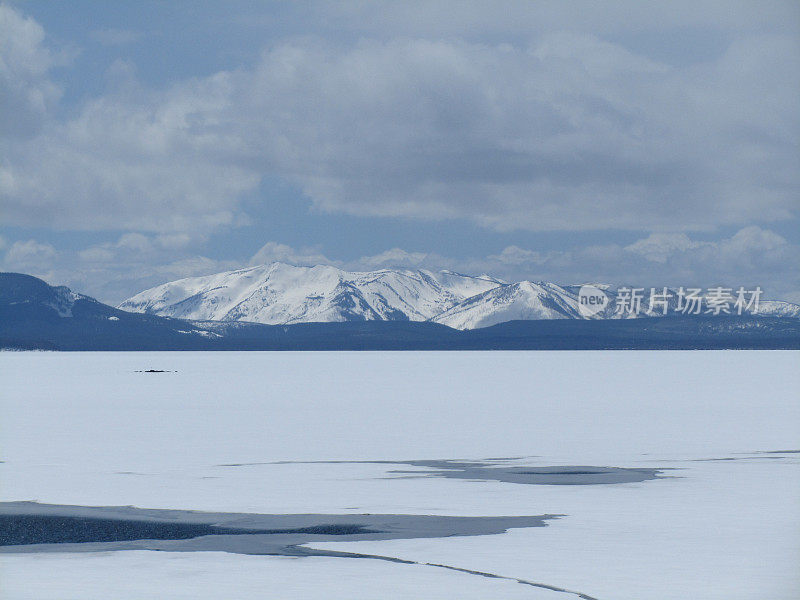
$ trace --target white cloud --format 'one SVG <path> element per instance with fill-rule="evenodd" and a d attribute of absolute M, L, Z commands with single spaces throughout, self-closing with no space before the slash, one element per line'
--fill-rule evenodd
<path fill-rule="evenodd" d="M 798 247 L 769 229 L 768 223 L 798 218 L 800 128 L 796 108 L 800 79 L 800 50 L 795 3 L 684 2 L 666 5 L 510 2 L 501 11 L 480 2 L 422 3 L 314 4 L 320 32 L 346 27 L 360 40 L 276 39 L 252 65 L 149 88 L 138 81 L 133 63 L 117 62 L 108 71 L 106 91 L 66 110 L 55 110 L 61 92 L 51 72 L 65 60 L 51 47 L 40 25 L 7 5 L 0 5 L 0 103 L 11 110 L 0 111 L 0 207 L 5 225 L 54 229 L 128 231 L 120 239 L 69 253 L 33 240 L 16 242 L 4 253 L 3 268 L 54 273 L 90 292 L 114 300 L 170 278 L 213 272 L 242 265 L 198 256 L 198 247 L 209 233 L 248 222 L 243 200 L 253 203 L 265 175 L 299 187 L 316 211 L 413 219 L 464 219 L 496 231 L 627 230 L 646 232 L 636 243 L 553 249 L 510 247 L 486 257 L 443 257 L 426 249 L 394 249 L 348 262 L 327 258 L 319 247 L 294 248 L 270 241 L 251 260 L 334 264 L 354 269 L 405 266 L 487 272 L 507 279 L 620 280 L 657 284 L 761 283 L 789 296 L 800 291 Z M 610 34 L 666 32 L 670 28 L 700 27 L 723 33 L 720 49 L 701 60 L 661 61 Z M 741 230 L 729 238 L 712 241 L 696 233 L 724 227 Z M 106 32 L 106 43 L 132 41 L 129 31 Z"/>
<path fill-rule="evenodd" d="M 203 133 L 206 128 L 213 129 L 214 109 L 225 92 L 225 75 L 195 84 L 179 85 L 164 93 L 148 91 L 129 81 L 114 93 L 87 102 L 77 117 L 65 122 L 53 123 L 35 139 L 15 145 L 12 152 L 5 153 L 0 181 L 0 195 L 5 205 L 4 216 L 9 223 L 25 226 L 83 230 L 122 229 L 159 232 L 202 233 L 227 225 L 237 224 L 237 207 L 241 193 L 254 189 L 260 174 L 215 150 L 219 137 L 214 133 Z"/>
<path fill-rule="evenodd" d="M 240 265 L 233 261 L 221 261 L 202 256 L 189 256 L 167 263 L 158 265 L 143 272 L 145 274 L 151 278 L 158 277 L 158 283 L 161 283 L 179 278 L 212 274 L 238 268 Z"/>
<path fill-rule="evenodd" d="M 273 262 L 281 262 L 303 266 L 311 266 L 319 264 L 333 264 L 333 262 L 322 254 L 318 249 L 309 247 L 297 249 L 291 247 L 287 245 L 274 242 L 268 242 L 251 257 L 249 264 L 252 266 L 266 264 Z"/>
<path fill-rule="evenodd" d="M 152 258 L 156 256 L 155 249 L 151 240 L 148 236 L 135 232 L 122 234 L 116 242 L 108 242 L 91 246 L 78 252 L 78 256 L 81 260 L 89 262 L 109 262 L 113 261 L 118 264 L 123 264 L 133 260 L 137 261 L 146 258 Z"/>
<path fill-rule="evenodd" d="M 7 249 L 2 261 L 2 270 L 30 274 L 47 279 L 52 279 L 54 272 L 54 267 L 58 257 L 58 253 L 52 245 L 45 243 L 41 243 L 33 239 L 23 241 L 16 241 Z"/>
<path fill-rule="evenodd" d="M 327 264 L 353 271 L 399 268 L 439 270 L 448 269 L 467 274 L 488 274 L 507 281 L 542 280 L 565 284 L 596 282 L 645 286 L 761 286 L 769 298 L 796 301 L 800 296 L 800 274 L 795 266 L 800 263 L 800 247 L 772 231 L 756 227 L 746 227 L 727 238 L 712 242 L 688 237 L 651 235 L 625 247 L 616 243 L 545 251 L 509 246 L 497 254 L 459 258 L 442 256 L 432 252 L 412 251 L 397 248 L 351 261 L 336 260 L 326 256 L 317 248 L 298 248 L 272 241 L 265 244 L 248 263 L 254 265 L 278 261 L 301 266 Z M 51 283 L 64 284 L 109 303 L 117 303 L 147 288 L 180 278 L 210 274 L 244 267 L 242 261 L 213 259 L 193 253 L 191 246 L 177 250 L 155 244 L 146 236 L 141 239 L 125 236 L 114 242 L 92 246 L 77 252 L 58 251 L 50 245 L 31 240 L 13 242 L 2 261 L 4 269 L 30 273 L 45 278 Z"/>
<path fill-rule="evenodd" d="M 702 243 L 693 241 L 685 234 L 681 233 L 677 234 L 658 233 L 654 233 L 649 236 L 625 247 L 626 251 L 638 254 L 650 261 L 661 263 L 665 263 L 670 256 L 677 252 L 682 252 L 696 248 L 702 245 Z"/>
<path fill-rule="evenodd" d="M 263 157 L 268 167 L 293 178 L 322 210 L 388 217 L 465 218 L 497 230 L 654 229 L 714 229 L 717 225 L 789 218 L 799 208 L 789 186 L 771 184 L 776 173 L 785 184 L 797 185 L 796 167 L 798 127 L 790 103 L 796 97 L 798 62 L 792 39 L 766 38 L 748 40 L 750 69 L 741 66 L 739 45 L 715 63 L 683 70 L 665 67 L 588 35 L 546 35 L 530 47 L 404 40 L 383 43 L 367 42 L 345 50 L 297 44 L 268 52 L 256 72 L 251 104 L 264 117 L 250 135 L 260 140 L 281 139 L 281 153 Z M 775 110 L 763 111 L 755 89 L 767 89 Z M 295 118 L 275 119 L 285 97 Z"/>
<path fill-rule="evenodd" d="M 79 251 L 78 254 L 79 258 L 84 261 L 96 263 L 101 262 L 109 262 L 115 259 L 116 253 L 108 247 L 95 246 Z"/>
<path fill-rule="evenodd" d="M 162 247 L 166 249 L 177 249 L 184 248 L 196 241 L 196 236 L 193 236 L 187 233 L 176 233 L 172 234 L 163 234 L 156 237 L 156 242 Z"/>
<path fill-rule="evenodd" d="M 40 128 L 48 110 L 60 96 L 60 89 L 48 78 L 49 70 L 60 61 L 43 45 L 44 33 L 42 27 L 31 18 L 26 18 L 13 8 L 5 4 L 0 4 L 0 107 L 0 137 L 28 137 L 35 134 Z"/>
<path fill-rule="evenodd" d="M 44 243 L 40 243 L 32 239 L 25 241 L 18 241 L 12 244 L 6 253 L 5 257 L 5 261 L 10 264 L 24 264 L 31 261 L 39 261 L 48 260 L 54 258 L 57 254 L 55 249 L 52 245 Z"/>
<path fill-rule="evenodd" d="M 793 297 L 800 288 L 800 274 L 797 269 L 800 259 L 800 245 L 794 244 L 772 231 L 751 226 L 740 230 L 730 237 L 715 241 L 693 239 L 685 234 L 652 234 L 624 247 L 617 244 L 597 245 L 543 253 L 510 246 L 498 255 L 489 256 L 482 262 L 478 260 L 471 271 L 482 269 L 508 279 L 540 279 L 564 283 L 577 283 L 590 281 L 651 286 L 759 285 L 776 298 Z"/>
<path fill-rule="evenodd" d="M 423 264 L 429 256 L 429 253 L 413 252 L 408 252 L 399 248 L 392 248 L 376 255 L 363 257 L 357 262 L 367 268 L 380 268 L 401 267 L 418 266 Z"/>
<path fill-rule="evenodd" d="M 562 284 L 582 283 L 587 281 L 648 286 L 710 286 L 717 285 L 740 286 L 762 286 L 771 298 L 782 299 L 793 298 L 800 290 L 800 276 L 795 265 L 800 264 L 800 245 L 794 244 L 772 231 L 752 226 L 741 229 L 732 236 L 715 241 L 699 240 L 683 234 L 652 234 L 626 246 L 614 244 L 579 246 L 561 250 L 540 250 L 509 246 L 499 253 L 481 257 L 445 257 L 432 252 L 411 251 L 397 248 L 349 262 L 339 261 L 272 242 L 264 246 L 270 251 L 260 255 L 259 263 L 275 260 L 299 265 L 332 264 L 350 270 L 373 270 L 382 268 L 449 269 L 468 274 L 487 274 L 511 281 L 527 279 L 551 281 Z"/>
<path fill-rule="evenodd" d="M 192 242 L 184 244 L 185 240 L 163 240 L 139 233 L 125 233 L 116 240 L 93 245 L 79 250 L 58 250 L 51 245 L 32 240 L 14 242 L 8 250 L 0 263 L 5 270 L 14 270 L 38 276 L 53 284 L 66 285 L 77 291 L 95 297 L 104 302 L 115 304 L 136 293 L 164 282 L 190 276 L 211 274 L 240 267 L 240 262 L 217 260 L 198 255 L 194 244 L 203 238 L 194 238 Z"/>
<path fill-rule="evenodd" d="M 146 252 L 152 250 L 152 244 L 149 238 L 142 234 L 133 232 L 124 234 L 120 237 L 116 245 L 119 248 L 141 252 Z"/>
<path fill-rule="evenodd" d="M 297 184 L 318 210 L 359 215 L 429 219 L 467 219 L 493 230 L 603 230 L 689 231 L 789 219 L 796 216 L 800 130 L 795 108 L 800 79 L 798 40 L 786 34 L 740 36 L 720 58 L 692 66 L 667 66 L 586 33 L 543 34 L 518 44 L 396 38 L 335 44 L 309 39 L 277 43 L 265 52 L 254 67 L 178 82 L 162 90 L 146 89 L 126 75 L 126 84 L 87 102 L 73 119 L 49 125 L 36 139 L 14 145 L 0 171 L 0 189 L 10 223 L 76 229 L 127 229 L 167 233 L 206 232 L 241 222 L 241 197 L 254 191 L 265 174 Z"/>
<path fill-rule="evenodd" d="M 727 246 L 738 249 L 748 250 L 773 251 L 778 251 L 790 247 L 786 239 L 772 231 L 763 229 L 756 226 L 749 226 L 739 231 L 727 242 Z"/>
<path fill-rule="evenodd" d="M 179 256 L 172 256 L 168 253 L 156 253 L 145 256 L 129 253 L 111 246 L 94 246 L 77 252 L 61 253 L 47 264 L 36 267 L 28 265 L 18 270 L 46 279 L 49 283 L 68 286 L 74 290 L 95 297 L 101 301 L 114 305 L 142 290 L 170 281 L 187 277 L 207 275 L 238 268 L 242 265 L 235 261 L 216 260 L 203 256 L 184 252 Z"/>

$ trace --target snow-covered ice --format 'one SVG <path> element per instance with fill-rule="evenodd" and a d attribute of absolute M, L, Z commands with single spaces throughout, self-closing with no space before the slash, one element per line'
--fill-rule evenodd
<path fill-rule="evenodd" d="M 222 599 L 242 599 L 269 598 L 315 600 L 347 599 L 354 600 L 406 600 L 410 598 L 484 600 L 491 598 L 514 600 L 564 600 L 565 594 L 520 585 L 515 582 L 469 576 L 453 571 L 417 565 L 396 564 L 383 561 L 315 557 L 298 559 L 289 557 L 247 556 L 213 552 L 192 554 L 133 551 L 112 553 L 22 556 L 2 556 L 2 597 L 23 600 L 92 600 L 161 598 L 195 600 L 199 598 Z"/>
<path fill-rule="evenodd" d="M 314 547 L 429 562 L 530 580 L 585 593 L 601 600 L 753 599 L 790 600 L 800 593 L 800 453 L 777 453 L 800 448 L 800 354 L 793 352 L 543 352 L 385 353 L 2 353 L 0 499 L 83 505 L 134 505 L 139 507 L 270 513 L 376 513 L 480 516 L 562 514 L 566 516 L 539 527 L 486 536 L 324 543 Z M 212 553 L 136 553 L 0 555 L 0 598 L 179 598 L 258 597 L 259 593 L 285 598 L 570 598 L 565 594 L 439 568 L 371 560 L 318 557 L 297 559 Z M 657 480 L 605 485 L 531 485 L 434 477 L 428 468 L 403 464 L 348 462 L 435 459 L 483 460 L 492 457 L 524 457 L 501 464 L 530 466 L 583 465 L 665 469 Z M 176 372 L 140 373 L 149 368 Z"/>

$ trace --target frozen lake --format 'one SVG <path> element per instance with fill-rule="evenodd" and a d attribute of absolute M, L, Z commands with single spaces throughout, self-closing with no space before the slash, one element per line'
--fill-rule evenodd
<path fill-rule="evenodd" d="M 216 512 L 497 516 L 564 515 L 539 527 L 509 529 L 506 533 L 460 537 L 310 542 L 308 547 L 396 558 L 422 564 L 325 557 L 292 558 L 211 552 L 132 552 L 0 554 L 0 599 L 256 597 L 265 590 L 280 598 L 578 598 L 573 594 L 423 564 L 430 563 L 540 583 L 604 600 L 752 599 L 795 600 L 800 592 L 800 352 L 723 352 L 197 353 L 0 353 L 0 501 L 34 500 L 42 503 L 184 509 Z M 507 477 L 485 477 L 487 469 L 511 469 L 535 478 L 545 466 L 559 473 L 613 467 L 660 472 L 656 478 L 582 485 L 522 484 Z M 465 475 L 443 461 L 466 461 L 478 467 Z"/>

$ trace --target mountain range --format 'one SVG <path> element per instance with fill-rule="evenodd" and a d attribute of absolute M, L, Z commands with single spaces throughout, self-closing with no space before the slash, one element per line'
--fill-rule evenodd
<path fill-rule="evenodd" d="M 446 271 L 387 269 L 368 272 L 349 272 L 327 265 L 300 267 L 277 262 L 208 276 L 181 279 L 146 290 L 124 301 L 118 308 L 126 311 L 193 320 L 240 321 L 277 325 L 319 322 L 379 321 L 427 321 L 458 329 L 474 329 L 519 320 L 587 319 L 581 311 L 579 295 L 581 286 L 527 281 L 509 283 L 486 275 L 472 276 Z M 650 289 L 641 291 L 641 312 L 630 311 L 612 301 L 601 311 L 588 317 L 594 319 L 615 319 L 662 316 L 663 311 L 657 303 L 650 310 Z M 800 306 L 786 302 L 760 300 L 757 315 L 800 318 Z M 668 290 L 668 315 L 678 315 L 677 290 Z M 603 284 L 593 284 L 612 296 L 621 289 Z"/>
<path fill-rule="evenodd" d="M 61 286 L 51 286 L 38 278 L 18 273 L 0 273 L 0 349 L 25 350 L 321 350 L 580 350 L 603 349 L 800 349 L 800 319 L 764 316 L 699 315 L 644 319 L 559 319 L 515 320 L 480 328 L 459 330 L 431 321 L 394 320 L 366 320 L 269 325 L 242 321 L 197 321 L 123 311 Z"/>

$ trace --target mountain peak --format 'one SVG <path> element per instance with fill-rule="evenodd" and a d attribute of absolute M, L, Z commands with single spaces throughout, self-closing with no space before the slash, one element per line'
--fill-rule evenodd
<path fill-rule="evenodd" d="M 510 283 L 485 275 L 476 277 L 445 270 L 439 271 L 385 268 L 372 271 L 346 271 L 332 265 L 296 266 L 280 262 L 272 263 L 201 277 L 181 279 L 142 292 L 120 304 L 122 310 L 203 321 L 249 321 L 267 324 L 355 321 L 431 321 L 459 329 L 472 329 L 514 320 L 585 319 L 579 308 L 580 285 L 562 286 L 551 282 L 526 280 Z M 590 315 L 591 319 L 613 319 L 663 316 L 659 310 L 649 310 L 647 291 L 641 301 L 641 311 L 635 314 L 611 303 L 599 313 Z M 757 314 L 800 318 L 800 306 L 776 301 L 763 301 Z M 610 292 L 615 287 L 595 282 L 592 286 Z M 674 315 L 676 308 L 674 298 L 669 309 Z"/>
<path fill-rule="evenodd" d="M 267 265 L 171 282 L 142 292 L 120 304 L 119 308 L 130 311 L 198 320 L 249 321 L 271 324 L 365 320 L 400 320 L 423 321 L 430 319 L 465 299 L 499 285 L 493 281 L 445 272 L 436 273 L 424 270 L 386 269 L 361 272 L 345 271 L 330 265 L 301 267 L 275 262 Z"/>

